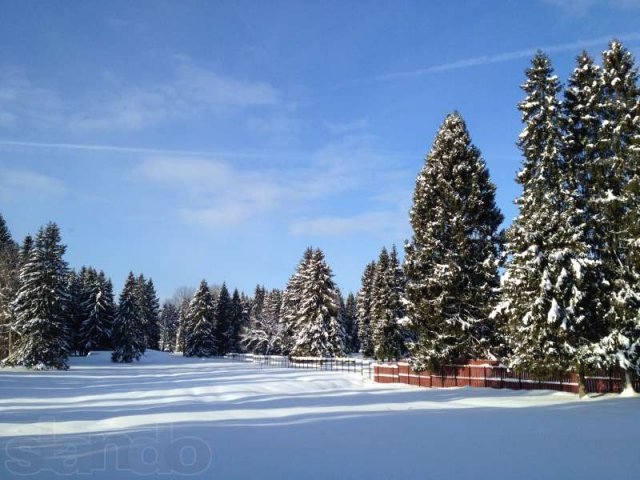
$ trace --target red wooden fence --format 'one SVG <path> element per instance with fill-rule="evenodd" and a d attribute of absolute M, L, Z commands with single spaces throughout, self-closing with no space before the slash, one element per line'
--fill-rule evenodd
<path fill-rule="evenodd" d="M 520 374 L 503 366 L 496 365 L 496 362 L 473 361 L 466 365 L 444 367 L 438 372 L 425 371 L 421 372 L 415 372 L 408 363 L 399 362 L 395 363 L 378 363 L 373 365 L 373 379 L 379 383 L 400 383 L 418 386 L 440 388 L 462 386 L 493 388 L 504 388 L 524 390 L 546 389 L 574 393 L 578 393 L 578 375 L 569 371 L 561 376 L 538 377 L 525 372 Z M 592 372 L 586 379 L 586 388 L 588 393 L 619 393 L 623 387 L 623 382 L 620 375 L 615 372 Z M 640 390 L 640 381 L 636 379 L 635 386 L 636 390 Z"/>

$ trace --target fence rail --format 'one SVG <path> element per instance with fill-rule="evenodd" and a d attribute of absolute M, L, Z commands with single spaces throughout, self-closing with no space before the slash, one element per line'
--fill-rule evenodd
<path fill-rule="evenodd" d="M 233 362 L 240 362 L 256 364 L 261 368 L 282 368 L 319 370 L 358 373 L 379 383 L 398 383 L 423 387 L 440 388 L 468 386 L 470 387 L 525 390 L 545 389 L 573 393 L 578 393 L 578 375 L 569 371 L 563 375 L 542 377 L 525 372 L 518 373 L 494 362 L 490 362 L 479 360 L 471 361 L 466 365 L 458 365 L 445 367 L 436 372 L 425 371 L 415 372 L 407 362 L 389 362 L 383 363 L 368 359 L 344 357 L 300 357 L 292 356 L 231 353 L 222 357 Z M 592 372 L 586 376 L 586 389 L 588 393 L 620 393 L 625 385 L 620 372 L 612 371 Z M 640 379 L 635 378 L 634 388 L 640 392 Z"/>
<path fill-rule="evenodd" d="M 224 356 L 225 358 L 235 362 L 244 362 L 258 364 L 260 368 L 267 367 L 273 367 L 299 369 L 308 369 L 332 371 L 356 373 L 371 379 L 373 372 L 372 366 L 375 362 L 371 360 L 357 358 L 341 357 L 291 357 L 280 355 L 268 355 L 231 353 Z"/>
<path fill-rule="evenodd" d="M 522 390 L 529 390 L 546 389 L 574 393 L 578 393 L 578 375 L 572 371 L 560 376 L 539 377 L 526 372 L 519 373 L 500 365 L 482 364 L 475 364 L 446 367 L 437 372 L 424 371 L 419 373 L 412 369 L 408 363 L 374 363 L 373 368 L 373 380 L 379 383 L 400 383 L 417 386 L 438 388 L 462 386 L 493 388 L 504 388 Z M 620 393 L 624 385 L 621 375 L 613 371 L 606 372 L 593 372 L 586 377 L 586 390 L 590 393 Z M 636 379 L 634 386 L 635 390 L 640 390 L 640 379 Z"/>

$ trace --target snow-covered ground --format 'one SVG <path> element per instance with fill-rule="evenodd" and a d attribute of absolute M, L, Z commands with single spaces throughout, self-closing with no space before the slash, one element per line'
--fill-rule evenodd
<path fill-rule="evenodd" d="M 72 360 L 69 372 L 32 372 L 19 369 L 0 369 L 0 478 L 55 478 L 55 473 L 108 479 L 131 478 L 133 474 L 214 479 L 395 479 L 574 479 L 638 479 L 640 474 L 640 399 L 610 396 L 580 401 L 574 395 L 544 391 L 518 391 L 467 388 L 431 390 L 399 385 L 375 384 L 352 373 L 282 369 L 261 369 L 255 365 L 184 358 L 151 351 L 138 365 L 111 365 L 107 352 Z"/>

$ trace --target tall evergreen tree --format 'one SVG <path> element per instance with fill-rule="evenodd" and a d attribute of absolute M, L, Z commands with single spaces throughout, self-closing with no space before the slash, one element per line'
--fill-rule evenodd
<path fill-rule="evenodd" d="M 81 346 L 81 326 L 87 314 L 87 296 L 85 290 L 86 287 L 84 283 L 86 268 L 83 268 L 79 275 L 72 269 L 67 278 L 67 286 L 68 300 L 65 311 L 66 315 L 65 327 L 67 330 L 67 337 L 69 341 L 69 350 L 81 354 L 85 353 Z"/>
<path fill-rule="evenodd" d="M 195 289 L 183 286 L 177 289 L 170 301 L 178 307 L 178 323 L 175 338 L 175 342 L 174 351 L 179 352 L 184 352 L 186 330 L 188 321 L 188 309 L 190 301 L 195 293 Z"/>
<path fill-rule="evenodd" d="M 295 271 L 289 280 L 282 296 L 281 319 L 283 336 L 281 348 L 283 353 L 290 354 L 295 344 L 295 324 L 302 297 L 302 292 L 303 274 L 307 269 L 313 257 L 313 249 L 309 246 L 305 251 L 301 260 L 297 266 Z"/>
<path fill-rule="evenodd" d="M 338 356 L 344 352 L 343 333 L 338 320 L 338 301 L 339 293 L 332 278 L 333 274 L 326 262 L 323 252 L 318 249 L 313 252 L 311 259 L 302 275 L 302 283 L 300 301 L 294 323 L 295 340 L 293 351 L 294 355 L 313 356 Z"/>
<path fill-rule="evenodd" d="M 353 293 L 349 293 L 346 299 L 343 303 L 342 323 L 345 334 L 345 349 L 347 353 L 359 352 L 358 330 L 357 315 L 357 307 L 355 297 Z"/>
<path fill-rule="evenodd" d="M 146 284 L 146 289 L 147 309 L 149 317 L 147 324 L 147 344 L 148 348 L 159 349 L 160 333 L 159 319 L 160 307 L 160 301 L 157 295 L 154 284 L 151 278 L 149 278 Z"/>
<path fill-rule="evenodd" d="M 20 272 L 20 283 L 17 296 L 13 303 L 15 314 L 14 329 L 18 335 L 15 347 L 8 359 L 9 364 L 23 365 L 29 368 L 46 368 L 67 369 L 68 344 L 65 311 L 68 300 L 67 286 L 68 268 L 63 258 L 66 248 L 61 242 L 60 231 L 56 224 L 50 223 L 45 227 L 41 228 L 37 235 L 33 246 L 28 253 L 24 250 L 25 257 Z"/>
<path fill-rule="evenodd" d="M 5 363 L 11 364 L 11 357 L 15 350 L 15 345 L 16 345 L 22 329 L 21 319 L 17 317 L 15 310 L 16 304 L 15 302 L 20 284 L 20 273 L 25 266 L 29 262 L 34 246 L 33 236 L 27 235 L 24 239 L 20 247 L 18 257 L 18 266 L 17 270 L 18 274 L 17 278 L 16 291 L 14 295 L 12 295 L 13 300 L 9 306 L 11 317 L 11 322 L 8 327 L 9 343 L 8 347 L 9 357 L 5 359 Z"/>
<path fill-rule="evenodd" d="M 160 349 L 163 351 L 174 351 L 176 344 L 176 337 L 179 321 L 179 309 L 173 302 L 165 301 L 161 310 L 159 319 L 160 331 Z"/>
<path fill-rule="evenodd" d="M 264 295 L 263 305 L 260 315 L 256 317 L 249 327 L 243 334 L 243 343 L 251 352 L 268 355 L 279 353 L 282 347 L 283 324 L 280 321 L 280 314 L 282 303 L 282 291 L 275 289 Z"/>
<path fill-rule="evenodd" d="M 404 344 L 399 322 L 404 316 L 404 311 L 402 303 L 403 287 L 403 280 L 396 249 L 394 245 L 391 256 L 383 246 L 376 267 L 373 289 L 372 318 L 372 335 L 374 347 L 374 354 L 377 359 L 397 359 L 403 354 Z"/>
<path fill-rule="evenodd" d="M 588 252 L 588 268 L 581 268 L 579 281 L 582 297 L 579 303 L 571 306 L 575 321 L 571 323 L 572 330 L 568 332 L 567 343 L 573 347 L 573 367 L 579 374 L 579 392 L 582 397 L 586 394 L 585 376 L 587 368 L 603 366 L 598 350 L 598 343 L 607 332 L 604 320 L 609 291 L 605 284 L 601 253 L 605 244 L 597 219 L 600 209 L 597 191 L 593 181 L 599 176 L 598 141 L 602 124 L 599 111 L 602 98 L 601 71 L 585 51 L 577 57 L 576 65 L 564 93 L 560 121 L 562 125 L 562 151 L 565 195 L 570 195 L 570 202 L 565 202 L 567 208 L 572 208 L 574 240 Z"/>
<path fill-rule="evenodd" d="M 242 337 L 242 344 L 252 352 L 258 353 L 255 349 L 257 348 L 255 342 L 251 341 L 250 337 L 254 332 L 262 330 L 263 316 L 267 294 L 266 290 L 263 286 L 258 284 L 255 289 L 253 298 L 249 298 L 246 304 L 248 308 L 248 314 L 249 322 L 243 330 Z"/>
<path fill-rule="evenodd" d="M 216 336 L 217 331 L 215 305 L 211 292 L 205 280 L 202 280 L 200 286 L 194 295 L 189 305 L 187 316 L 187 322 L 185 332 L 185 344 L 184 355 L 203 357 L 218 355 L 220 346 L 219 340 Z"/>
<path fill-rule="evenodd" d="M 231 322 L 232 308 L 231 299 L 225 282 L 223 283 L 219 293 L 215 307 L 216 327 L 216 337 L 219 342 L 219 354 L 223 355 L 232 351 L 233 347 L 234 341 L 231 337 L 233 327 Z"/>
<path fill-rule="evenodd" d="M 374 298 L 373 295 L 373 290 L 376 268 L 375 262 L 371 262 L 366 267 L 363 273 L 361 284 L 361 288 L 357 296 L 357 316 L 358 326 L 359 350 L 364 356 L 369 357 L 373 356 L 374 352 L 374 346 L 372 334 L 372 310 Z"/>
<path fill-rule="evenodd" d="M 242 330 L 245 324 L 244 319 L 244 306 L 239 291 L 234 289 L 231 300 L 229 323 L 229 338 L 228 347 L 230 352 L 241 352 L 241 342 L 240 344 Z"/>
<path fill-rule="evenodd" d="M 113 362 L 122 363 L 130 363 L 134 360 L 139 360 L 145 352 L 146 346 L 144 326 L 140 320 L 140 314 L 137 294 L 138 282 L 131 271 L 128 276 L 120 296 L 117 311 L 112 330 L 112 338 L 113 350 L 111 358 Z"/>
<path fill-rule="evenodd" d="M 11 236 L 10 232 L 2 215 L 0 213 L 0 361 L 8 356 L 10 351 L 12 342 L 11 325 L 13 321 L 13 314 L 11 303 L 15 297 L 19 285 L 18 281 L 19 277 L 19 250 L 18 246 Z"/>
<path fill-rule="evenodd" d="M 413 240 L 407 244 L 405 260 L 407 311 L 411 328 L 415 331 L 417 340 L 411 347 L 413 365 L 418 370 L 437 367 L 454 361 L 488 356 L 492 346 L 493 326 L 488 317 L 494 304 L 495 290 L 498 285 L 498 260 L 501 238 L 499 227 L 503 218 L 495 203 L 495 187 L 479 151 L 472 143 L 464 121 L 458 113 L 452 113 L 446 118 L 437 135 L 424 167 L 417 179 L 410 216 L 413 229 Z"/>
<path fill-rule="evenodd" d="M 140 274 L 137 279 L 136 284 L 136 300 L 140 316 L 140 320 L 143 326 L 146 348 L 153 349 L 158 349 L 159 345 L 159 326 L 158 322 L 159 314 L 159 302 L 152 279 L 145 279 L 144 275 Z"/>
<path fill-rule="evenodd" d="M 597 266 L 590 256 L 590 247 L 586 240 L 584 216 L 576 201 L 580 197 L 568 180 L 570 171 L 562 157 L 563 148 L 561 127 L 563 123 L 558 95 L 561 88 L 548 57 L 541 52 L 534 56 L 523 88 L 527 96 L 519 105 L 525 127 L 520 136 L 519 146 L 523 154 L 523 166 L 516 179 L 523 187 L 523 194 L 516 202 L 521 210 L 508 232 L 508 250 L 512 257 L 502 284 L 503 299 L 498 310 L 508 319 L 510 344 L 512 349 L 510 364 L 519 371 L 525 369 L 535 373 L 560 373 L 575 365 L 577 349 L 584 346 L 581 334 L 586 323 L 585 312 L 589 305 L 584 284 Z"/>
<path fill-rule="evenodd" d="M 91 277 L 91 284 L 87 286 L 88 295 L 85 306 L 86 315 L 80 329 L 80 351 L 87 352 L 93 350 L 103 350 L 111 347 L 111 339 L 113 324 L 116 312 L 112 284 L 110 279 L 106 278 L 105 273 L 101 271 Z"/>
<path fill-rule="evenodd" d="M 631 374 L 640 372 L 640 270 L 637 253 L 640 246 L 640 228 L 638 224 L 640 217 L 640 179 L 639 175 L 640 155 L 640 91 L 638 85 L 638 74 L 632 54 L 618 41 L 613 41 L 603 55 L 602 78 L 599 111 L 603 124 L 599 131 L 597 168 L 594 173 L 594 189 L 599 196 L 595 200 L 600 209 L 593 222 L 599 228 L 595 231 L 603 240 L 603 246 L 600 256 L 603 266 L 607 294 L 604 316 L 608 333 L 601 341 L 601 350 L 607 363 L 618 366 L 625 371 L 627 388 L 631 388 Z"/>
<path fill-rule="evenodd" d="M 185 352 L 186 340 L 189 324 L 189 318 L 188 314 L 189 310 L 190 299 L 182 299 L 178 305 L 178 329 L 176 333 L 176 340 L 175 351 L 180 352 Z"/>

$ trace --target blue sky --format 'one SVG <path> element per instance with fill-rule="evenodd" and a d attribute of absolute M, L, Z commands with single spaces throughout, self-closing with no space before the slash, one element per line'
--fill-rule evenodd
<path fill-rule="evenodd" d="M 60 224 L 71 266 L 91 265 L 106 271 L 119 289 L 129 269 L 153 277 L 161 297 L 169 297 L 177 286 L 196 285 L 201 278 L 251 291 L 258 281 L 269 287 L 283 287 L 307 245 L 323 247 L 342 291 L 357 290 L 362 269 L 383 245 L 401 244 L 411 235 L 408 214 L 415 179 L 444 115 L 456 109 L 462 113 L 498 187 L 498 203 L 508 222 L 517 214 L 512 203 L 519 192 L 513 179 L 521 161 L 515 143 L 521 127 L 517 107 L 524 70 L 537 47 L 549 52 L 561 79 L 568 77 L 575 57 L 583 47 L 597 57 L 612 37 L 617 36 L 636 54 L 640 49 L 640 1 L 559 0 L 482 2 L 464 1 L 229 1 L 43 2 L 0 1 L 0 208 L 17 240 L 52 219 Z"/>

